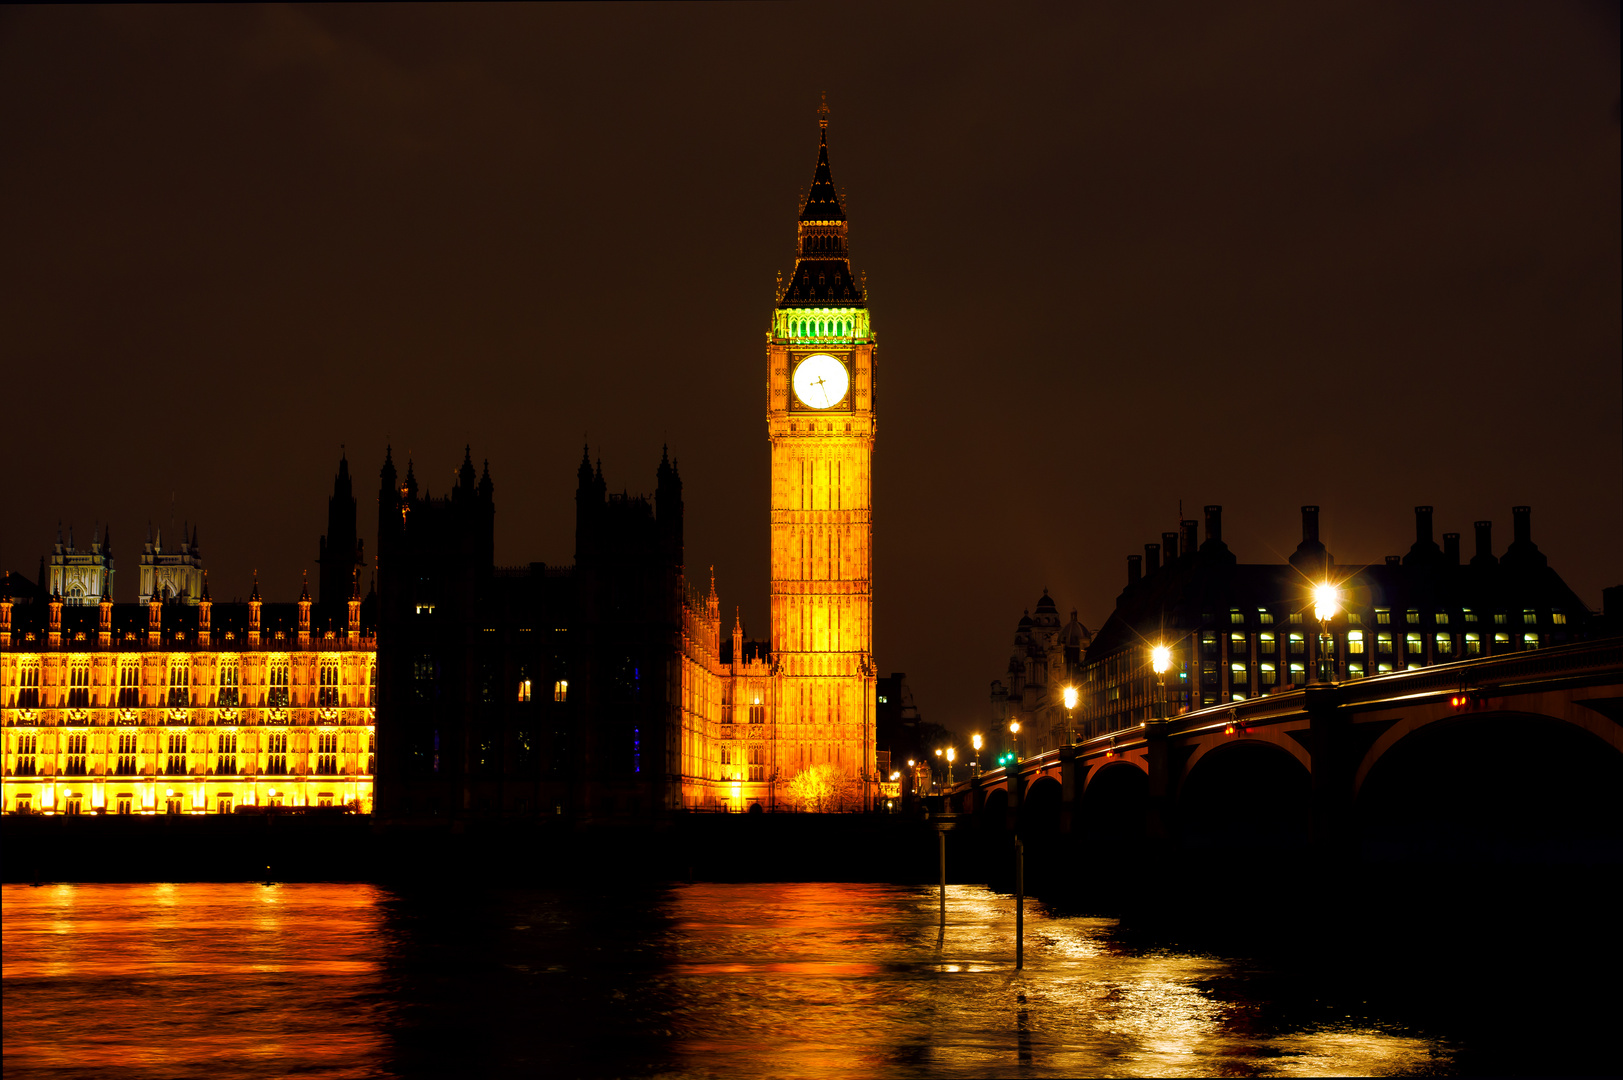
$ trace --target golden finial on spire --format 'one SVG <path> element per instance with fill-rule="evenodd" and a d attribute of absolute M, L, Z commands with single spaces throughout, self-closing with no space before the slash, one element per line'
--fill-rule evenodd
<path fill-rule="evenodd" d="M 828 125 L 828 117 L 830 110 L 826 100 L 826 91 L 823 91 L 821 104 L 818 110 L 820 127 L 825 130 Z"/>

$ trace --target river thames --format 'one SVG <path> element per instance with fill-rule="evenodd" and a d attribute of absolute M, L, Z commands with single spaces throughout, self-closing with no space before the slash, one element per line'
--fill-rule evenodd
<path fill-rule="evenodd" d="M 938 935 L 936 890 L 909 886 L 811 883 L 647 886 L 602 893 L 525 890 L 407 895 L 368 884 L 65 884 L 4 886 L 4 1070 L 6 1077 L 352 1077 L 386 1075 L 628 1075 L 704 1077 L 1441 1074 L 1499 1070 L 1478 1029 L 1403 1003 L 1306 970 L 1134 940 L 1111 919 L 1058 914 L 1027 899 L 1025 971 L 1013 970 L 1013 898 L 975 886 L 949 887 L 946 935 Z M 1417 969 L 1392 975 L 1391 986 L 1426 977 Z"/>

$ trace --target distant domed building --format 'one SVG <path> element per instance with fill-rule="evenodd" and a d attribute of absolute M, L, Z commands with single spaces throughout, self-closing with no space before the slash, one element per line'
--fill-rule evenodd
<path fill-rule="evenodd" d="M 991 684 L 992 714 L 997 730 L 1005 734 L 992 740 L 994 748 L 1006 742 L 1024 756 L 1068 741 L 1065 735 L 1068 719 L 1062 693 L 1066 686 L 1080 686 L 1081 662 L 1093 636 L 1072 609 L 1069 621 L 1062 626 L 1055 603 L 1045 588 L 1034 610 L 1025 612 L 1017 626 L 1005 681 L 999 679 Z M 1022 725 L 1018 737 L 1008 735 L 1011 720 Z"/>

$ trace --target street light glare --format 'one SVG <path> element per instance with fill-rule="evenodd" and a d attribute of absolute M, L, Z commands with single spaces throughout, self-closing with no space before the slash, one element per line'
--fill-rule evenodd
<path fill-rule="evenodd" d="M 1163 674 L 1171 667 L 1171 649 L 1163 644 L 1152 647 L 1152 663 L 1154 671 L 1158 674 Z"/>
<path fill-rule="evenodd" d="M 1010 722 L 1009 728 L 1012 733 L 1017 734 L 1020 730 L 1020 724 L 1018 720 L 1015 720 Z"/>
<path fill-rule="evenodd" d="M 956 756 L 954 748 L 947 748 L 945 756 L 949 763 L 953 762 Z"/>
<path fill-rule="evenodd" d="M 978 734 L 974 734 L 971 741 L 973 746 L 976 751 L 980 750 L 982 746 L 982 737 Z"/>
<path fill-rule="evenodd" d="M 1066 709 L 1074 709 L 1078 699 L 1078 692 L 1074 686 L 1067 686 L 1064 690 L 1064 701 Z"/>
<path fill-rule="evenodd" d="M 1340 609 L 1341 592 L 1338 586 L 1329 582 L 1325 582 L 1313 587 L 1313 600 L 1316 620 L 1323 622 L 1334 618 Z"/>

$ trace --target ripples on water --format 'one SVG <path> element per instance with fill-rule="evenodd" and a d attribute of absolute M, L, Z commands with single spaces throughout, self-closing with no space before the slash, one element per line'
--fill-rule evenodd
<path fill-rule="evenodd" d="M 1027 970 L 1013 971 L 1013 899 L 976 886 L 950 887 L 946 938 L 938 942 L 936 893 L 926 888 L 840 884 L 692 885 L 593 895 L 536 891 L 467 896 L 403 896 L 366 884 L 4 886 L 4 1069 L 7 1077 L 98 1075 L 177 1077 L 549 1074 L 714 1076 L 1249 1075 L 1410 1074 L 1450 1070 L 1447 1042 L 1298 1000 L 1291 982 L 1235 961 L 1129 945 L 1110 920 L 1055 916 L 1027 900 Z"/>

